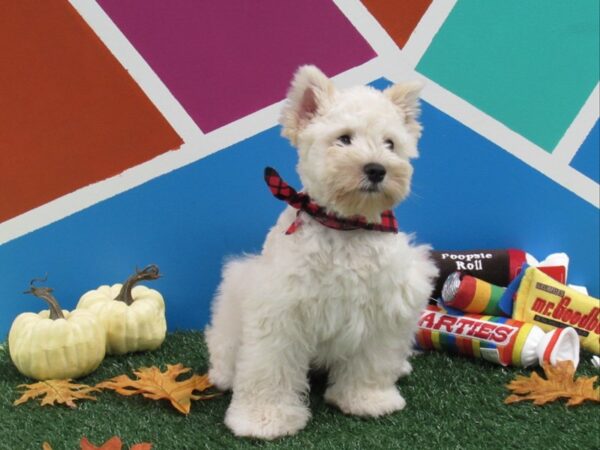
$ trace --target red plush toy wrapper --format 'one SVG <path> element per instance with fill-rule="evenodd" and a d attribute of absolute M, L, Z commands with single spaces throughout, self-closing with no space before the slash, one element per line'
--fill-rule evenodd
<path fill-rule="evenodd" d="M 422 350 L 443 350 L 483 359 L 505 366 L 509 365 L 525 367 L 548 362 L 554 364 L 559 360 L 571 360 L 576 368 L 578 364 L 580 346 L 577 334 L 572 328 L 566 328 L 547 333 L 535 325 L 503 317 L 485 316 L 473 314 L 457 315 L 448 314 L 440 307 L 430 306 L 422 314 L 418 324 L 417 343 Z"/>

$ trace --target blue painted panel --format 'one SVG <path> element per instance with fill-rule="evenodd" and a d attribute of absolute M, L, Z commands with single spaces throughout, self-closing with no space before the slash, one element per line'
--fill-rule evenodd
<path fill-rule="evenodd" d="M 295 187 L 299 182 L 294 170 L 296 153 L 279 134 L 279 128 L 274 128 L 216 154 L 151 181 L 0 247 L 0 297 L 3 301 L 0 317 L 0 339 L 4 336 L 16 314 L 23 311 L 43 309 L 40 301 L 21 294 L 32 277 L 49 273 L 49 282 L 66 309 L 72 308 L 82 293 L 103 283 L 122 281 L 134 268 L 152 262 L 160 266 L 165 277 L 152 284 L 166 296 L 169 328 L 202 328 L 208 319 L 209 305 L 219 280 L 221 263 L 227 254 L 259 251 L 266 233 L 284 206 L 269 193 L 262 180 L 262 171 L 267 164 L 275 167 Z M 438 249 L 498 248 L 512 247 L 523 248 L 541 259 L 553 251 L 566 251 L 571 257 L 570 282 L 588 285 L 593 295 L 598 296 L 598 275 L 599 221 L 598 210 L 440 111 L 424 103 L 422 117 L 425 127 L 420 159 L 416 160 L 413 195 L 396 210 L 402 230 L 418 233 L 418 241 L 431 243 Z M 383 87 L 387 84 L 380 80 L 375 86 Z"/>
<path fill-rule="evenodd" d="M 422 118 L 425 125 L 424 135 L 421 142 L 421 158 L 415 162 L 413 193 L 399 209 L 399 220 L 404 229 L 417 231 L 421 241 L 430 242 L 438 249 L 503 248 L 521 248 L 541 259 L 554 252 L 565 251 L 571 258 L 569 282 L 587 286 L 593 296 L 599 297 L 599 284 L 600 214 L 596 208 L 511 155 L 438 110 L 425 105 Z"/>
<path fill-rule="evenodd" d="M 578 151 L 572 161 L 571 166 L 598 183 L 600 183 L 600 121 L 597 121 L 579 150 Z"/>

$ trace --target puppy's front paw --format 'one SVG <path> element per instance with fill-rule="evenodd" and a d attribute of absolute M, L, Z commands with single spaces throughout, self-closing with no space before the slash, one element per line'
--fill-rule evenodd
<path fill-rule="evenodd" d="M 377 417 L 401 410 L 405 407 L 406 402 L 395 386 L 385 389 L 362 388 L 351 390 L 336 389 L 335 384 L 325 391 L 325 400 L 329 403 L 336 405 L 340 410 L 346 414 L 350 414 L 360 416 Z"/>
<path fill-rule="evenodd" d="M 277 404 L 262 404 L 258 402 L 247 403 L 240 401 L 232 401 L 225 418 L 225 423 L 232 431 L 236 436 L 245 437 L 251 437 L 270 440 L 287 435 L 292 435 L 304 428 L 310 416 L 309 410 L 302 404 L 293 405 Z"/>
<path fill-rule="evenodd" d="M 234 376 L 233 371 L 220 370 L 216 367 L 211 367 L 208 372 L 208 376 L 211 383 L 220 390 L 224 391 L 228 390 L 232 388 L 233 378 Z"/>
<path fill-rule="evenodd" d="M 412 367 L 411 363 L 407 360 L 406 360 L 401 363 L 400 371 L 399 372 L 399 376 L 406 376 L 411 374 L 412 372 Z"/>

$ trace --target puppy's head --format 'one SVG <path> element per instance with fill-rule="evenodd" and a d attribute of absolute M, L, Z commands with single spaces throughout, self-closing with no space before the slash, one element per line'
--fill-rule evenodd
<path fill-rule="evenodd" d="M 302 66 L 295 75 L 280 120 L 283 127 L 282 132 L 299 151 L 298 171 L 306 192 L 318 203 L 331 212 L 346 217 L 361 215 L 372 221 L 379 222 L 381 212 L 392 207 L 404 199 L 410 191 L 410 182 L 413 170 L 409 160 L 418 155 L 417 142 L 421 133 L 421 127 L 417 120 L 419 112 L 418 96 L 422 86 L 419 82 L 397 84 L 381 92 L 369 87 L 361 86 L 341 91 L 336 89 L 333 84 L 320 70 L 313 66 Z"/>

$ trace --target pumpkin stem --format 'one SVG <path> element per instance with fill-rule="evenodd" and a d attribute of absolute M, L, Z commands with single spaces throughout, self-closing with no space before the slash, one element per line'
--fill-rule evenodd
<path fill-rule="evenodd" d="M 135 285 L 139 282 L 143 280 L 154 280 L 160 278 L 159 269 L 156 265 L 152 264 L 141 270 L 136 269 L 136 273 L 128 278 L 123 284 L 121 289 L 119 293 L 114 300 L 118 301 L 122 301 L 129 305 L 133 304 L 132 290 Z"/>
<path fill-rule="evenodd" d="M 46 301 L 48 303 L 50 312 L 49 318 L 53 320 L 61 319 L 65 318 L 61 308 L 56 298 L 52 295 L 53 289 L 48 287 L 37 287 L 32 284 L 37 281 L 46 281 L 47 277 L 43 278 L 36 278 L 30 281 L 30 289 L 23 292 L 26 294 L 31 294 Z"/>

